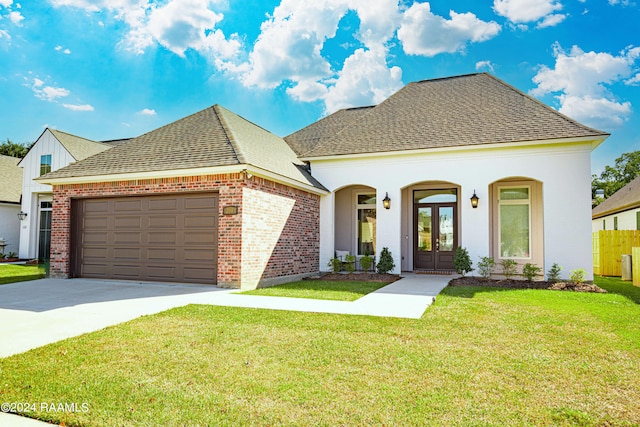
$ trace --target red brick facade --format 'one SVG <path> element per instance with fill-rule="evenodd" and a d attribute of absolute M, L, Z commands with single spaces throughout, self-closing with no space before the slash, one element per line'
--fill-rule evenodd
<path fill-rule="evenodd" d="M 57 185 L 53 186 L 53 203 L 51 245 L 51 277 L 68 278 L 70 271 L 71 199 L 118 196 L 215 191 L 219 196 L 218 249 L 218 265 L 217 280 L 219 286 L 240 287 L 242 278 L 247 273 L 247 269 L 260 268 L 260 280 L 310 273 L 319 271 L 319 196 L 281 184 L 255 177 L 247 179 L 243 174 L 167 178 L 99 183 Z M 270 251 L 266 268 L 253 265 L 252 260 L 243 260 L 243 189 L 255 190 L 279 200 L 283 198 L 291 200 L 292 208 L 274 248 L 263 248 Z M 269 221 L 272 206 L 268 201 L 260 211 L 264 221 Z M 234 215 L 222 215 L 224 206 L 238 206 L 238 213 Z"/>

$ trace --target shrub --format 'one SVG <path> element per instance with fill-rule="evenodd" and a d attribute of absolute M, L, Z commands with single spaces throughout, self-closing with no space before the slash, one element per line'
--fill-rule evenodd
<path fill-rule="evenodd" d="M 570 275 L 570 279 L 572 283 L 573 282 L 577 284 L 581 284 L 584 280 L 586 275 L 586 271 L 584 269 L 580 268 L 581 269 L 572 270 Z"/>
<path fill-rule="evenodd" d="M 529 281 L 533 281 L 534 278 L 539 274 L 542 269 L 534 264 L 528 263 L 526 263 L 523 267 L 522 271 L 522 275 Z"/>
<path fill-rule="evenodd" d="M 353 255 L 349 254 L 345 256 L 345 260 L 346 268 L 349 273 L 353 273 L 355 270 L 356 259 L 357 259 L 355 255 Z"/>
<path fill-rule="evenodd" d="M 453 263 L 456 272 L 464 277 L 467 272 L 473 271 L 472 264 L 470 257 L 466 248 L 458 247 L 455 252 Z"/>
<path fill-rule="evenodd" d="M 556 263 L 554 263 L 547 273 L 547 277 L 548 281 L 556 282 L 560 280 L 560 272 L 562 269 L 562 267 Z"/>
<path fill-rule="evenodd" d="M 387 247 L 384 247 L 380 255 L 380 259 L 377 265 L 377 272 L 381 274 L 385 274 L 393 270 L 395 266 L 392 255 Z"/>
<path fill-rule="evenodd" d="M 337 273 L 341 271 L 342 266 L 342 262 L 339 258 L 335 257 L 329 260 L 328 266 L 331 267 L 333 272 Z"/>
<path fill-rule="evenodd" d="M 500 263 L 501 265 L 503 274 L 506 279 L 509 280 L 516 274 L 517 264 L 518 263 L 514 260 L 510 259 L 503 259 Z"/>
<path fill-rule="evenodd" d="M 360 265 L 362 270 L 365 271 L 370 271 L 371 268 L 373 264 L 373 257 L 372 257 L 368 255 L 365 255 L 360 258 Z"/>
<path fill-rule="evenodd" d="M 496 265 L 495 260 L 491 257 L 481 257 L 478 265 L 478 269 L 480 273 L 483 278 L 490 278 L 491 275 Z"/>

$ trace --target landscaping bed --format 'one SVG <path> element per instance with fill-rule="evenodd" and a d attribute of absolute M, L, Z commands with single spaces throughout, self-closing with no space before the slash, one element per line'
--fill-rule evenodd
<path fill-rule="evenodd" d="M 488 287 L 511 289 L 536 289 L 559 290 L 581 292 L 607 293 L 607 291 L 594 284 L 588 283 L 558 282 L 542 281 L 533 281 L 510 279 L 490 279 L 479 277 L 467 276 L 453 279 L 449 282 L 449 286 L 465 286 Z"/>

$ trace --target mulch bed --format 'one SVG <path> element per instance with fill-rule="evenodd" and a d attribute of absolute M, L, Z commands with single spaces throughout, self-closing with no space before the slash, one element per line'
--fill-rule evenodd
<path fill-rule="evenodd" d="M 489 287 L 511 289 L 538 289 L 559 290 L 581 292 L 607 293 L 607 291 L 594 284 L 588 283 L 579 284 L 568 282 L 531 281 L 510 279 L 510 280 L 487 279 L 479 277 L 467 276 L 453 279 L 449 282 L 449 286 L 466 286 Z"/>
<path fill-rule="evenodd" d="M 391 274 L 365 273 L 328 273 L 307 278 L 306 280 L 343 281 L 364 281 L 386 283 L 391 283 L 400 279 L 400 276 Z"/>

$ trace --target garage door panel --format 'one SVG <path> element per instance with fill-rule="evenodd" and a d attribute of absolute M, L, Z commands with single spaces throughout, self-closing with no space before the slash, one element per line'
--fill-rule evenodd
<path fill-rule="evenodd" d="M 75 220 L 79 225 L 75 232 L 81 234 L 73 239 L 80 245 L 75 256 L 75 274 L 83 277 L 202 283 L 216 284 L 217 280 L 218 202 L 216 193 L 140 196 L 80 200 L 74 215 L 80 215 Z"/>
<path fill-rule="evenodd" d="M 212 233 L 194 232 L 184 232 L 184 244 L 188 246 L 191 245 L 197 245 L 195 246 L 205 245 L 210 246 L 215 244 L 217 240 L 217 236 Z"/>
<path fill-rule="evenodd" d="M 215 227 L 216 221 L 217 223 L 217 218 L 213 216 L 209 215 L 189 215 L 184 217 L 184 228 L 210 228 Z"/>
<path fill-rule="evenodd" d="M 167 261 L 176 262 L 178 250 L 174 249 L 151 248 L 147 248 L 147 256 L 150 261 L 161 261 L 159 260 Z"/>
<path fill-rule="evenodd" d="M 114 219 L 114 225 L 116 229 L 124 229 L 128 228 L 131 229 L 141 229 L 141 220 L 140 216 L 116 216 Z"/>
<path fill-rule="evenodd" d="M 143 249 L 135 247 L 134 248 L 128 247 L 118 247 L 113 249 L 112 259 L 120 261 L 127 260 L 136 262 L 142 258 L 141 253 Z"/>
<path fill-rule="evenodd" d="M 177 216 L 173 215 L 166 215 L 162 216 L 158 215 L 152 215 L 147 217 L 146 222 L 146 227 L 155 229 L 160 228 L 169 228 L 174 229 L 178 226 L 177 220 Z"/>
<path fill-rule="evenodd" d="M 175 212 L 178 208 L 178 198 L 161 198 L 157 199 L 148 199 L 148 211 L 160 211 L 162 210 Z"/>

